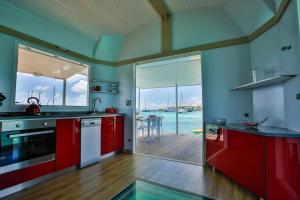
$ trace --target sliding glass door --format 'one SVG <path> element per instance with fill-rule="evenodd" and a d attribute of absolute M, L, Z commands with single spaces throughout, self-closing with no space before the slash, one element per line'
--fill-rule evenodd
<path fill-rule="evenodd" d="M 170 60 L 163 62 L 158 62 L 145 65 L 136 65 L 136 125 L 135 152 L 148 155 L 198 164 L 202 164 L 203 131 L 202 130 L 203 125 L 202 116 L 202 98 L 201 71 L 200 56 L 186 58 L 182 60 Z"/>

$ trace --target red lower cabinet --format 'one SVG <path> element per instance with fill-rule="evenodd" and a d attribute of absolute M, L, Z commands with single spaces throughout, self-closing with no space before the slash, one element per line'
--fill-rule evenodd
<path fill-rule="evenodd" d="M 30 180 L 41 176 L 49 174 L 55 171 L 55 161 L 51 161 L 49 162 L 43 163 L 41 164 L 26 168 L 15 171 L 0 175 L 0 190 L 19 184 Z"/>
<path fill-rule="evenodd" d="M 124 145 L 124 116 L 118 116 L 114 117 L 102 117 L 101 120 L 102 120 L 101 125 L 101 155 L 104 155 L 115 151 L 119 151 L 123 149 Z"/>
<path fill-rule="evenodd" d="M 266 185 L 265 162 L 264 137 L 258 135 L 223 129 L 220 129 L 214 133 L 206 132 L 206 155 L 207 162 L 226 175 L 231 178 L 238 183 L 254 193 L 258 196 L 265 198 L 266 196 Z"/>
<path fill-rule="evenodd" d="M 110 153 L 114 151 L 114 117 L 105 117 L 101 118 L 101 155 L 106 155 L 104 154 Z"/>
<path fill-rule="evenodd" d="M 123 150 L 124 146 L 124 117 L 122 116 L 117 116 L 115 120 L 115 139 L 114 137 L 115 141 L 114 143 L 115 149 L 115 151 L 119 151 Z"/>
<path fill-rule="evenodd" d="M 60 119 L 62 120 L 57 120 L 56 127 L 56 170 L 60 170 L 76 165 L 80 163 L 80 119 Z"/>
<path fill-rule="evenodd" d="M 266 147 L 267 169 L 267 187 L 268 199 L 273 200 L 300 200 L 300 138 L 292 138 L 270 137 L 266 137 Z"/>

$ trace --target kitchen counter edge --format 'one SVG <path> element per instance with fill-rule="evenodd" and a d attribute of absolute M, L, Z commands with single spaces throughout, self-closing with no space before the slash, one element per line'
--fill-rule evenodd
<path fill-rule="evenodd" d="M 254 130 L 248 129 L 244 126 L 240 124 L 230 123 L 225 125 L 221 125 L 217 123 L 212 122 L 212 123 L 209 122 L 204 124 L 206 125 L 204 126 L 211 125 L 226 129 L 231 130 L 249 133 L 250 134 L 254 134 L 263 136 L 276 137 L 283 137 L 300 138 L 300 132 L 294 131 L 289 129 L 276 127 L 266 126 L 260 126 L 259 125 L 258 130 Z"/>
<path fill-rule="evenodd" d="M 124 113 L 112 114 L 106 113 L 103 113 L 94 115 L 86 114 L 87 115 L 82 114 L 66 115 L 65 116 L 59 115 L 54 115 L 46 116 L 48 115 L 38 116 L 26 116 L 8 117 L 1 117 L 0 119 L 0 123 L 1 121 L 16 120 L 33 120 L 50 119 L 69 119 L 78 118 L 82 119 L 91 118 L 111 117 L 120 116 L 125 116 L 125 114 Z"/>

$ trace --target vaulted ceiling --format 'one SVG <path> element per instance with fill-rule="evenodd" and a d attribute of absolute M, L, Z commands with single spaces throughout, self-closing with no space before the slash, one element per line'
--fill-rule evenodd
<path fill-rule="evenodd" d="M 148 1 L 149 0 L 73 0 L 7 0 L 11 3 L 18 7 L 35 14 L 42 18 L 53 21 L 79 32 L 82 34 L 97 40 L 102 34 L 110 34 L 114 35 L 119 34 L 123 35 L 128 33 L 147 23 L 156 19 L 159 19 L 157 14 Z"/>
<path fill-rule="evenodd" d="M 131 38 L 135 31 L 146 27 L 153 22 L 157 23 L 160 19 L 158 12 L 150 2 L 151 0 L 1 0 L 0 3 L 0 24 L 51 43 L 92 57 L 99 58 L 98 54 L 104 55 L 102 52 L 115 52 L 113 58 L 108 60 L 115 60 L 119 52 L 122 47 L 124 38 Z M 192 26 L 185 26 L 187 30 L 200 37 L 213 33 L 194 31 L 199 29 L 198 24 L 199 20 L 208 22 L 202 24 L 201 30 L 215 26 L 220 18 L 206 13 L 218 13 L 232 23 L 238 29 L 240 33 L 239 37 L 246 36 L 250 34 L 273 17 L 282 0 L 153 0 L 165 4 L 168 10 L 174 17 L 181 16 L 185 20 L 177 30 L 185 28 L 184 24 L 189 24 Z M 155 29 L 159 35 L 160 28 Z M 109 59 L 104 56 L 99 56 L 103 59 Z M 230 35 L 224 39 L 231 39 Z M 200 45 L 202 40 L 196 44 Z M 175 24 L 175 20 L 171 22 Z M 59 33 L 61 37 L 57 37 Z M 204 15 L 197 15 L 201 13 Z"/>
<path fill-rule="evenodd" d="M 96 40 L 102 35 L 125 35 L 137 29 L 141 26 L 159 18 L 156 12 L 151 5 L 148 0 L 4 0 L 10 3 L 41 18 L 52 21 L 70 29 L 78 32 L 81 34 Z M 168 6 L 172 13 L 175 13 L 191 9 L 202 8 L 223 7 L 229 0 L 165 0 L 166 5 Z"/>

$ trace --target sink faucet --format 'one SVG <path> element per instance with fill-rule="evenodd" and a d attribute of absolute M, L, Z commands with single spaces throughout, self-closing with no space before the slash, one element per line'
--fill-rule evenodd
<path fill-rule="evenodd" d="M 98 99 L 99 103 L 102 103 L 101 99 L 99 98 L 101 97 L 97 97 L 93 99 L 93 103 L 92 107 L 93 111 L 93 114 L 96 114 L 96 103 Z"/>

